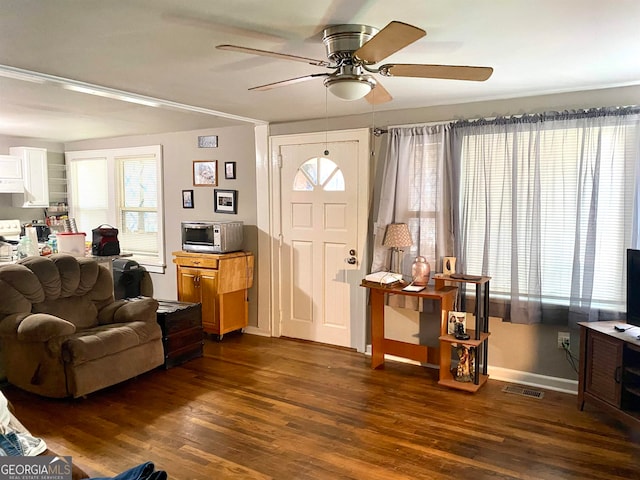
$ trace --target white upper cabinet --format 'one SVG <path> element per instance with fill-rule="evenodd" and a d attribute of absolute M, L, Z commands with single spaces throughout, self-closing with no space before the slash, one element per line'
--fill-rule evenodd
<path fill-rule="evenodd" d="M 20 158 L 14 156 L 4 155 L 0 155 L 0 193 L 10 193 L 23 192 L 24 188 L 22 173 L 22 162 Z"/>
<path fill-rule="evenodd" d="M 21 158 L 22 162 L 22 169 L 24 184 L 24 194 L 13 194 L 13 200 L 14 206 L 26 208 L 48 208 L 49 202 L 48 166 L 46 149 L 41 148 L 23 147 L 10 147 L 10 154 Z"/>

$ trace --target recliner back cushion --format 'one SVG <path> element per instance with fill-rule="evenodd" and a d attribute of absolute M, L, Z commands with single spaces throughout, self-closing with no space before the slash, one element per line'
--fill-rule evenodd
<path fill-rule="evenodd" d="M 72 323 L 79 329 L 84 329 L 93 327 L 98 325 L 97 315 L 98 313 L 96 305 L 88 298 L 83 296 L 77 297 L 67 297 L 33 304 L 32 309 L 32 313 L 46 313 L 56 316 Z"/>
<path fill-rule="evenodd" d="M 0 268 L 0 292 L 2 292 L 2 300 L 0 303 L 0 318 L 14 313 L 30 311 L 32 302 L 44 301 L 45 297 L 43 290 L 39 281 L 32 271 L 22 265 L 6 264 Z"/>

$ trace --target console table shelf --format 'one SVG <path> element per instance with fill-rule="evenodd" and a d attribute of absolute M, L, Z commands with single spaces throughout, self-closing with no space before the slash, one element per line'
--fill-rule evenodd
<path fill-rule="evenodd" d="M 473 393 L 477 392 L 486 382 L 489 378 L 488 375 L 482 375 L 481 373 L 477 384 L 472 382 L 462 382 L 452 379 L 454 378 L 445 379 L 441 379 L 437 382 L 440 385 L 451 388 L 465 391 Z"/>
<path fill-rule="evenodd" d="M 442 274 L 436 274 L 434 277 L 436 289 L 442 289 L 449 283 L 468 283 L 476 285 L 475 323 L 475 329 L 466 331 L 471 338 L 465 340 L 457 339 L 454 335 L 450 334 L 440 336 L 440 361 L 439 384 L 445 386 L 470 392 L 475 392 L 485 384 L 488 379 L 487 369 L 488 347 L 488 339 L 490 335 L 488 331 L 489 311 L 489 282 L 492 277 L 484 276 L 469 278 L 457 278 Z M 459 345 L 468 349 L 475 348 L 475 356 L 472 382 L 456 380 L 451 370 L 452 345 Z"/>
<path fill-rule="evenodd" d="M 444 335 L 439 337 L 439 341 L 444 342 L 455 343 L 459 343 L 464 344 L 469 346 L 478 347 L 486 341 L 491 334 L 487 332 L 480 332 L 480 338 L 478 339 L 475 338 L 475 330 L 468 330 L 467 332 L 471 338 L 467 340 L 462 340 L 456 339 L 454 335 L 450 334 Z"/>

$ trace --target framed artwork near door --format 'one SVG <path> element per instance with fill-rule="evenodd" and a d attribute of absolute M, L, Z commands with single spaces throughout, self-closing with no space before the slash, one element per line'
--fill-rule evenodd
<path fill-rule="evenodd" d="M 217 169 L 217 160 L 197 160 L 193 162 L 193 186 L 218 186 Z"/>
<path fill-rule="evenodd" d="M 225 169 L 225 179 L 236 179 L 236 162 L 226 162 L 224 163 Z"/>
<path fill-rule="evenodd" d="M 183 208 L 194 208 L 194 205 L 193 190 L 182 190 L 182 204 Z"/>
<path fill-rule="evenodd" d="M 232 190 L 214 189 L 214 211 L 218 213 L 237 214 L 237 190 Z"/>

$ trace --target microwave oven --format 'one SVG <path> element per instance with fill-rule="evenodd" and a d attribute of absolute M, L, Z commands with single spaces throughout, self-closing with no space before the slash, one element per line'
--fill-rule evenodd
<path fill-rule="evenodd" d="M 182 251 L 206 253 L 227 253 L 241 250 L 243 242 L 243 221 L 204 221 L 198 222 L 186 221 L 181 223 Z"/>

